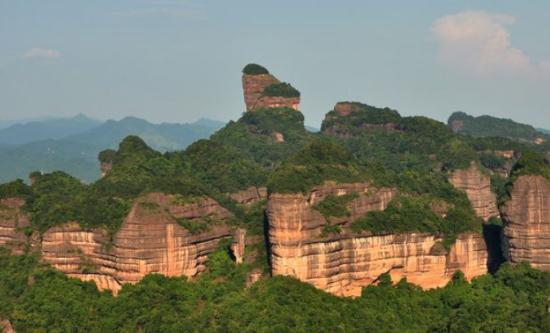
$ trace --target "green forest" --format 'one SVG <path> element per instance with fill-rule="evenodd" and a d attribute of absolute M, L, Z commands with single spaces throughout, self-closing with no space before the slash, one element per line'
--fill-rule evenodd
<path fill-rule="evenodd" d="M 220 248 L 208 261 L 208 271 L 191 281 L 184 278 L 170 278 L 159 275 L 149 275 L 135 285 L 125 285 L 118 296 L 114 297 L 108 292 L 99 292 L 92 283 L 72 279 L 40 263 L 36 256 L 11 256 L 2 251 L 0 256 L 0 317 L 10 318 L 17 332 L 302 332 L 519 332 L 550 332 L 550 317 L 547 311 L 547 296 L 550 292 L 550 274 L 530 268 L 527 264 L 514 267 L 506 264 L 494 275 L 486 275 L 467 283 L 461 273 L 457 273 L 446 287 L 425 291 L 405 281 L 391 281 L 388 276 L 382 276 L 379 285 L 364 288 L 360 298 L 342 298 L 333 296 L 292 278 L 276 277 L 262 280 L 245 289 L 246 267 L 235 265 L 224 248 Z"/>

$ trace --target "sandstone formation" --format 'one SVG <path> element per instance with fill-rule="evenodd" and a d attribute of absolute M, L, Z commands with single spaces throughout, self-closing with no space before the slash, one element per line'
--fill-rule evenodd
<path fill-rule="evenodd" d="M 101 162 L 100 163 L 101 177 L 105 177 L 112 168 L 112 162 L 107 162 L 103 161 Z"/>
<path fill-rule="evenodd" d="M 11 249 L 15 253 L 19 254 L 23 252 L 27 239 L 23 229 L 29 225 L 29 219 L 27 215 L 22 212 L 22 208 L 25 203 L 24 199 L 16 198 L 0 199 L 0 245 Z"/>
<path fill-rule="evenodd" d="M 15 331 L 12 326 L 9 320 L 1 320 L 0 318 L 0 332 L 7 333 L 15 333 Z"/>
<path fill-rule="evenodd" d="M 246 189 L 238 192 L 230 194 L 230 198 L 234 200 L 240 204 L 246 205 L 250 205 L 257 202 L 267 198 L 267 187 L 261 187 L 259 188 L 255 187 L 250 187 Z"/>
<path fill-rule="evenodd" d="M 189 201 L 176 196 L 157 193 L 152 193 L 141 199 L 133 205 L 120 230 L 111 239 L 106 231 L 101 229 L 83 230 L 78 224 L 73 222 L 50 229 L 43 235 L 42 248 L 43 260 L 62 272 L 79 279 L 95 281 L 100 289 L 109 289 L 116 293 L 124 283 L 136 283 L 148 273 L 159 273 L 168 276 L 194 276 L 204 270 L 207 256 L 217 248 L 219 240 L 232 236 L 232 230 L 223 223 L 231 214 L 210 198 L 203 198 Z M 195 224 L 206 223 L 211 225 L 208 230 L 193 233 L 180 225 L 177 220 Z"/>
<path fill-rule="evenodd" d="M 496 202 L 496 196 L 491 189 L 491 181 L 489 176 L 484 174 L 475 163 L 472 163 L 468 169 L 457 170 L 450 176 L 449 180 L 455 187 L 464 191 L 471 203 L 477 215 L 485 221 L 488 221 L 491 217 L 499 215 Z"/>
<path fill-rule="evenodd" d="M 442 237 L 437 235 L 413 233 L 376 236 L 367 233 L 354 234 L 346 227 L 356 218 L 370 211 L 385 209 L 396 193 L 393 189 L 375 189 L 367 184 L 326 184 L 312 190 L 310 194 L 271 194 L 268 205 L 269 235 L 271 246 L 272 274 L 292 276 L 326 291 L 339 295 L 350 296 L 360 295 L 361 288 L 375 282 L 382 273 L 390 273 L 395 282 L 404 276 L 411 282 L 426 288 L 438 287 L 447 283 L 455 271 L 462 270 L 468 278 L 487 273 L 487 249 L 482 236 L 474 233 L 462 234 L 448 252 L 444 247 Z M 329 194 L 342 195 L 355 192 L 360 195 L 350 203 L 349 216 L 330 221 L 342 227 L 342 232 L 337 234 L 323 235 L 323 228 L 327 223 L 326 219 L 313 207 Z"/>
<path fill-rule="evenodd" d="M 269 96 L 264 95 L 264 91 L 269 85 L 280 83 L 280 82 L 277 78 L 270 74 L 257 74 L 253 75 L 249 74 L 243 74 L 242 81 L 244 93 L 244 97 L 247 111 L 251 111 L 266 108 L 280 108 L 284 107 L 299 110 L 300 97 Z"/>
<path fill-rule="evenodd" d="M 514 183 L 511 198 L 506 204 L 502 212 L 504 224 L 503 254 L 510 261 L 516 263 L 527 261 L 534 267 L 545 270 L 550 270 L 550 181 L 541 176 L 528 175 L 530 176 L 520 176 Z"/>

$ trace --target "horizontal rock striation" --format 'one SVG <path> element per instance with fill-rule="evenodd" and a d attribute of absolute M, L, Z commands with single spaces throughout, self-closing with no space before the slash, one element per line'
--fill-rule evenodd
<path fill-rule="evenodd" d="M 205 264 L 208 255 L 216 249 L 220 240 L 232 236 L 233 230 L 223 222 L 232 215 L 212 199 L 203 198 L 190 202 L 181 202 L 176 196 L 157 193 L 153 193 L 135 203 L 124 221 L 120 230 L 112 237 L 103 229 L 83 230 L 78 224 L 73 222 L 50 229 L 43 235 L 42 246 L 43 260 L 62 272 L 85 281 L 95 281 L 100 289 L 108 289 L 117 293 L 123 283 L 136 283 L 148 273 L 157 273 L 169 276 L 194 276 L 205 270 Z M 188 223 L 209 223 L 208 229 L 193 233 L 178 224 L 178 220 Z"/>
<path fill-rule="evenodd" d="M 530 176 L 520 176 L 514 183 L 510 199 L 502 210 L 502 215 L 504 223 L 503 253 L 508 260 L 515 263 L 524 262 L 530 262 L 533 267 L 545 270 L 550 270 L 550 181 L 541 176 L 528 175 Z"/>
<path fill-rule="evenodd" d="M 473 233 L 461 234 L 448 252 L 444 247 L 442 237 L 438 235 L 414 233 L 404 234 L 391 234 L 379 236 L 367 234 L 354 234 L 347 228 L 354 219 L 370 211 L 385 209 L 396 193 L 393 189 L 374 189 L 367 184 L 328 184 L 312 190 L 309 195 L 295 194 L 272 194 L 268 201 L 269 239 L 271 246 L 272 275 L 284 275 L 294 277 L 336 295 L 351 296 L 359 296 L 363 287 L 376 282 L 381 273 L 391 273 L 394 282 L 405 276 L 409 281 L 426 288 L 438 287 L 446 284 L 457 270 L 463 271 L 468 279 L 486 273 L 488 256 L 485 242 L 481 235 Z M 360 195 L 350 203 L 349 216 L 336 219 L 331 219 L 331 223 L 341 225 L 342 233 L 323 236 L 323 228 L 327 223 L 326 219 L 313 207 L 329 194 L 342 195 L 354 192 Z"/>
<path fill-rule="evenodd" d="M 299 111 L 300 97 L 269 96 L 264 95 L 264 91 L 269 85 L 280 83 L 280 82 L 277 78 L 270 74 L 259 74 L 253 75 L 247 74 L 243 74 L 242 81 L 244 93 L 244 97 L 247 111 L 251 111 L 266 108 L 291 108 Z"/>
<path fill-rule="evenodd" d="M 476 164 L 472 163 L 469 168 L 455 171 L 450 177 L 449 180 L 455 187 L 464 191 L 470 201 L 473 208 L 477 215 L 485 221 L 488 221 L 491 217 L 498 216 L 499 214 L 496 201 L 496 196 L 492 191 L 491 184 L 491 180 L 489 176 L 482 173 Z"/>
<path fill-rule="evenodd" d="M 25 246 L 27 242 L 27 238 L 24 232 L 25 227 L 29 227 L 29 217 L 21 210 L 25 203 L 25 199 L 15 198 L 0 199 L 0 246 L 7 247 L 17 254 L 21 254 L 24 250 Z"/>

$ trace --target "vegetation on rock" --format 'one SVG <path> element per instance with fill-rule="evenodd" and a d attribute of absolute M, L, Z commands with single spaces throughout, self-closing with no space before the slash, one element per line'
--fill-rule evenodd
<path fill-rule="evenodd" d="M 247 64 L 243 69 L 242 72 L 247 75 L 252 75 L 269 74 L 269 71 L 264 67 L 260 65 L 253 63 L 249 63 L 251 64 Z"/>
<path fill-rule="evenodd" d="M 289 98 L 300 97 L 300 92 L 290 84 L 288 83 L 283 82 L 281 83 L 275 83 L 268 86 L 264 89 L 263 94 L 264 96 L 281 97 L 287 97 Z"/>

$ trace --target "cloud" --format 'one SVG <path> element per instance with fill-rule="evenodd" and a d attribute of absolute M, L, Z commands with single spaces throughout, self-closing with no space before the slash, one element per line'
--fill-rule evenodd
<path fill-rule="evenodd" d="M 513 46 L 510 39 L 510 34 L 506 27 L 513 24 L 517 21 L 513 16 L 501 14 L 493 14 L 482 11 L 467 11 L 443 17 L 435 21 L 432 27 L 432 31 L 439 43 L 439 59 L 444 63 L 473 73 L 480 76 L 507 75 L 507 74 L 537 76 L 550 74 L 550 61 L 544 61 L 540 63 L 534 63 L 526 53 L 520 49 Z"/>
<path fill-rule="evenodd" d="M 61 52 L 57 50 L 52 49 L 38 48 L 33 48 L 29 50 L 21 57 L 24 59 L 46 58 L 58 58 L 61 56 Z"/>

